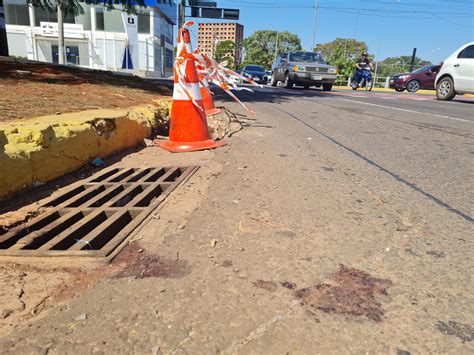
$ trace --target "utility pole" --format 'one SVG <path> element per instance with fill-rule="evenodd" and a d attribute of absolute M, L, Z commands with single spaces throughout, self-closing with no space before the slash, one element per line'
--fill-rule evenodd
<path fill-rule="evenodd" d="M 57 13 L 58 21 L 57 19 L 58 29 L 58 62 L 61 66 L 65 64 L 65 58 L 64 37 L 64 14 L 62 6 L 63 2 L 63 0 L 59 0 L 57 4 Z"/>
<path fill-rule="evenodd" d="M 413 51 L 410 64 L 410 72 L 412 72 L 414 67 L 416 56 L 417 48 L 414 48 Z"/>
<path fill-rule="evenodd" d="M 318 4 L 318 0 L 315 0 L 314 8 L 313 27 L 312 48 L 310 49 L 313 50 L 316 46 L 316 36 L 317 18 Z"/>
<path fill-rule="evenodd" d="M 179 29 L 184 25 L 185 21 L 185 16 L 186 0 L 181 0 L 179 7 L 178 29 Z"/>

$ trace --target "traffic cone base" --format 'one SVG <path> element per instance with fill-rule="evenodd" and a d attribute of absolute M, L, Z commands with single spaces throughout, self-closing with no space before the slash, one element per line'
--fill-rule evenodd
<path fill-rule="evenodd" d="M 200 91 L 205 112 L 206 116 L 215 115 L 221 112 L 221 110 L 215 107 L 214 104 L 213 100 L 212 95 L 207 87 L 203 86 L 200 86 Z"/>
<path fill-rule="evenodd" d="M 213 149 L 221 147 L 227 145 L 227 141 L 216 141 L 209 139 L 204 141 L 190 142 L 185 142 L 163 141 L 165 140 L 159 141 L 154 141 L 157 145 L 164 149 L 174 153 L 186 152 L 190 152 L 204 150 Z"/>
<path fill-rule="evenodd" d="M 214 115 L 216 115 L 220 113 L 221 111 L 221 109 L 217 108 L 213 107 L 215 108 L 213 108 L 209 110 L 206 109 L 205 112 L 207 116 Z"/>

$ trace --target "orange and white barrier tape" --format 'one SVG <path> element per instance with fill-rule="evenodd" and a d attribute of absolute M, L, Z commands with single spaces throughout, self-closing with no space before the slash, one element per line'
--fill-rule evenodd
<path fill-rule="evenodd" d="M 237 102 L 241 104 L 247 111 L 255 115 L 255 112 L 250 109 L 242 102 L 238 98 L 231 90 L 245 90 L 253 92 L 250 88 L 239 88 L 230 76 L 234 76 L 257 87 L 263 88 L 263 86 L 254 82 L 254 81 L 227 68 L 210 57 L 204 54 L 200 53 L 198 49 L 192 52 L 191 42 L 189 36 L 189 27 L 193 25 L 194 21 L 187 21 L 178 32 L 177 54 L 174 65 L 175 81 L 175 89 L 173 95 L 173 99 L 180 100 L 191 100 L 193 104 L 203 110 L 202 106 L 195 101 L 201 99 L 199 84 L 209 89 L 209 81 L 214 83 L 222 89 Z M 191 82 L 186 76 L 186 69 L 188 61 L 194 61 L 196 65 L 198 74 L 198 83 Z"/>

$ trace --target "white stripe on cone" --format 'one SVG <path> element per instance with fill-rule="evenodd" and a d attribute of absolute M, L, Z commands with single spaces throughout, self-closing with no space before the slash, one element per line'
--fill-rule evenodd
<path fill-rule="evenodd" d="M 183 87 L 178 83 L 174 85 L 173 96 L 173 100 L 189 100 L 189 98 L 186 94 Z M 193 84 L 185 83 L 186 87 L 191 96 L 197 101 L 202 100 L 198 83 Z"/>

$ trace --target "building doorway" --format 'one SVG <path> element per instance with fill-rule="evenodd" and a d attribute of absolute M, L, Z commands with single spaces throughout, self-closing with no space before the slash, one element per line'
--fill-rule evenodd
<path fill-rule="evenodd" d="M 66 64 L 73 65 L 79 65 L 79 48 L 78 46 L 74 46 L 68 45 L 70 46 L 66 46 Z M 58 58 L 58 45 L 51 45 L 53 63 L 57 65 L 59 61 Z"/>

